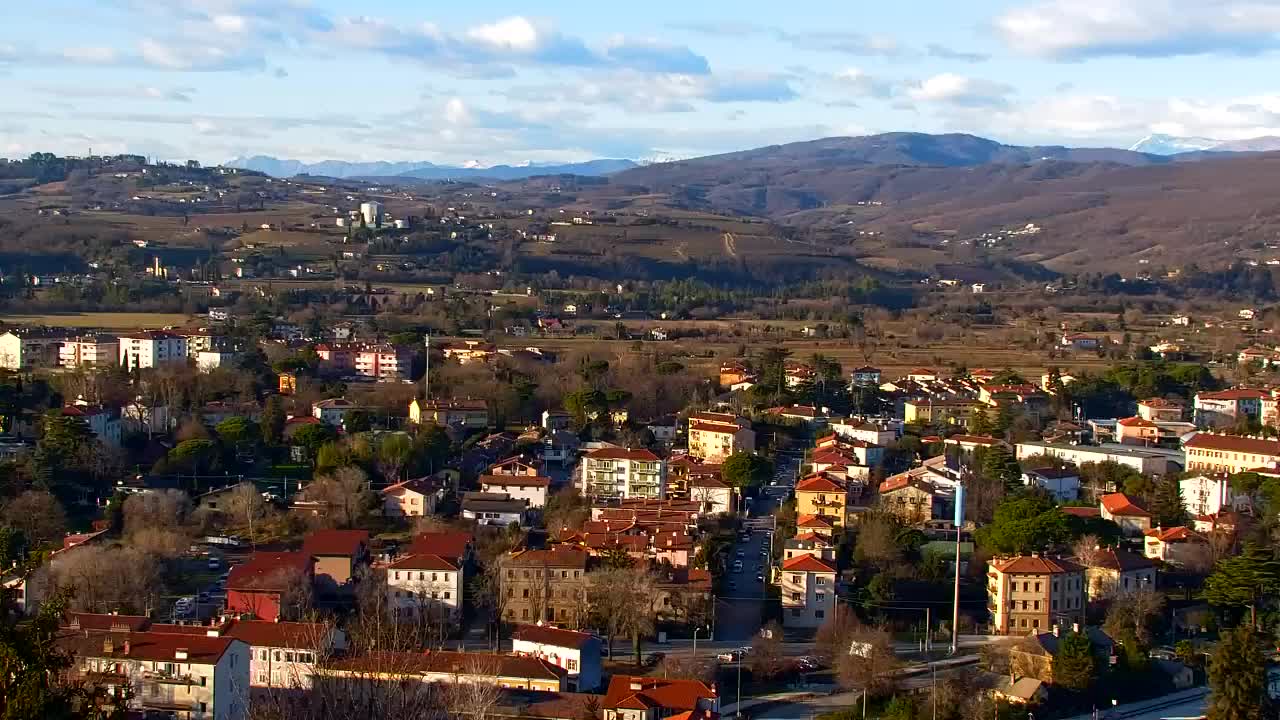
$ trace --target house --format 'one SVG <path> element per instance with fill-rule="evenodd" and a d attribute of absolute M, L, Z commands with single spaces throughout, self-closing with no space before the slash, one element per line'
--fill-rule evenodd
<path fill-rule="evenodd" d="M 119 353 L 119 340 L 113 336 L 99 335 L 71 337 L 62 342 L 59 349 L 58 364 L 65 368 L 92 368 L 107 367 L 118 363 Z M 1 343 L 4 336 L 0 336 Z"/>
<path fill-rule="evenodd" d="M 715 720 L 719 717 L 720 703 L 715 687 L 698 680 L 631 676 L 619 673 L 612 676 L 604 698 L 600 702 L 601 720 L 661 720 L 668 718 L 683 720 Z"/>
<path fill-rule="evenodd" d="M 313 570 L 314 583 L 318 592 L 324 595 L 331 595 L 340 591 L 349 590 L 356 580 L 358 568 L 369 561 L 369 532 L 364 530 L 316 530 L 303 538 L 302 552 L 311 556 L 314 561 Z"/>
<path fill-rule="evenodd" d="M 261 620 L 233 620 L 220 626 L 214 625 L 205 632 L 240 640 L 249 646 L 250 660 L 250 688 L 285 690 L 310 688 L 316 671 L 316 664 L 320 659 L 346 648 L 346 637 L 343 631 L 329 624 L 302 622 L 281 622 Z"/>
<path fill-rule="evenodd" d="M 580 463 L 579 489 L 588 497 L 641 498 L 661 499 L 665 497 L 666 475 L 666 462 L 647 449 L 602 448 L 585 453 Z"/>
<path fill-rule="evenodd" d="M 488 405 L 484 400 L 425 401 L 415 398 L 409 405 L 409 420 L 415 424 L 434 423 L 441 426 L 466 430 L 482 430 L 488 428 L 490 424 Z"/>
<path fill-rule="evenodd" d="M 427 477 L 408 480 L 388 486 L 381 491 L 383 498 L 383 515 L 389 517 L 408 518 L 434 514 L 439 500 L 444 488 Z"/>
<path fill-rule="evenodd" d="M 1060 617 L 1083 618 L 1085 605 L 1085 569 L 1072 561 L 1033 554 L 991 559 L 988 564 L 988 605 L 992 612 L 994 632 L 998 634 L 1026 634 L 1051 628 Z"/>
<path fill-rule="evenodd" d="M 1076 350 L 1096 350 L 1101 347 L 1102 341 L 1099 337 L 1075 333 L 1067 333 L 1062 336 L 1060 343 L 1063 347 L 1067 347 Z"/>
<path fill-rule="evenodd" d="M 755 435 L 749 420 L 729 414 L 705 412 L 697 412 L 690 415 L 688 421 L 688 442 L 689 454 L 711 463 L 720 463 L 735 452 L 755 452 Z"/>
<path fill-rule="evenodd" d="M 1144 531 L 1149 530 L 1151 526 L 1151 514 L 1140 506 L 1132 499 L 1123 493 L 1110 493 L 1101 496 L 1099 506 L 1101 519 L 1114 521 L 1126 536 L 1134 537 L 1142 535 Z"/>
<path fill-rule="evenodd" d="M 197 369 L 203 373 L 209 373 L 218 368 L 234 367 L 240 358 L 240 353 L 232 351 L 220 350 L 201 350 L 195 356 Z"/>
<path fill-rule="evenodd" d="M 291 607 L 302 594 L 300 588 L 309 588 L 312 583 L 314 559 L 304 552 L 254 552 L 247 561 L 231 569 L 226 585 L 227 594 L 226 607 L 229 612 L 249 615 L 266 620 L 276 620 L 295 613 L 297 608 Z"/>
<path fill-rule="evenodd" d="M 1187 512 L 1194 516 L 1199 515 L 1214 515 L 1225 509 L 1239 511 L 1249 509 L 1251 502 L 1247 493 L 1233 492 L 1230 486 L 1229 476 L 1222 474 L 1200 474 L 1179 480 L 1180 493 Z"/>
<path fill-rule="evenodd" d="M 926 383 L 935 381 L 939 379 L 937 372 L 931 369 L 923 368 L 917 368 L 908 372 L 904 379 L 918 383 Z"/>
<path fill-rule="evenodd" d="M 561 410 L 545 410 L 542 415 L 542 427 L 547 430 L 568 430 L 572 427 L 573 416 L 568 412 Z"/>
<path fill-rule="evenodd" d="M 1038 678 L 1030 677 L 1020 677 L 1015 680 L 1009 676 L 1001 674 L 995 677 L 995 681 L 989 692 L 994 699 L 1017 705 L 1037 705 L 1045 701 L 1048 697 L 1048 686 Z"/>
<path fill-rule="evenodd" d="M 893 444 L 901 436 L 901 423 L 894 423 L 882 421 L 851 419 L 832 420 L 829 426 L 837 438 L 850 441 L 860 441 L 883 447 Z"/>
<path fill-rule="evenodd" d="M 508 556 L 501 585 L 507 594 L 505 613 L 506 622 L 542 622 L 572 629 L 579 628 L 586 619 L 587 570 L 591 555 L 586 549 L 563 546 L 554 546 L 544 549 L 530 549 L 517 551 Z"/>
<path fill-rule="evenodd" d="M 1260 420 L 1262 411 L 1262 400 L 1271 396 L 1268 391 L 1249 388 L 1233 388 L 1221 391 L 1197 393 L 1194 398 L 1194 422 L 1200 428 L 1210 428 L 1231 426 L 1246 418 L 1256 421 Z"/>
<path fill-rule="evenodd" d="M 58 364 L 65 335 L 48 330 L 23 328 L 7 331 L 0 335 L 0 369 L 11 370 L 21 370 L 35 368 L 50 368 Z"/>
<path fill-rule="evenodd" d="M 1189 472 L 1234 474 L 1258 468 L 1272 468 L 1280 466 L 1280 441 L 1260 437 L 1228 435 L 1205 432 L 1197 432 L 1182 445 L 1186 456 L 1186 468 Z"/>
<path fill-rule="evenodd" d="M 705 514 L 717 514 L 734 512 L 736 506 L 734 489 L 721 480 L 718 473 L 712 474 L 702 474 L 692 475 L 689 480 L 689 498 L 701 505 Z"/>
<path fill-rule="evenodd" d="M 468 340 L 462 345 L 457 345 L 445 348 L 443 352 L 445 358 L 455 360 L 462 365 L 492 362 L 496 357 L 497 351 L 495 345 L 478 340 Z"/>
<path fill-rule="evenodd" d="M 832 538 L 820 533 L 807 531 L 798 533 L 796 537 L 785 540 L 783 544 L 783 561 L 791 560 L 802 555 L 811 555 L 833 566 L 836 561 L 836 546 Z"/>
<path fill-rule="evenodd" d="M 1074 559 L 1085 568 L 1087 598 L 1090 603 L 1113 599 L 1143 589 L 1155 589 L 1156 572 L 1154 563 L 1145 556 L 1111 548 L 1098 547 L 1083 557 Z"/>
<path fill-rule="evenodd" d="M 878 368 L 868 366 L 864 366 L 854 369 L 851 373 L 851 386 L 855 388 L 878 388 L 882 381 L 882 371 Z"/>
<path fill-rule="evenodd" d="M 935 519 L 948 517 L 946 511 L 942 504 L 942 495 L 933 483 L 905 471 L 884 481 L 879 486 L 879 504 L 884 511 L 896 517 L 902 522 L 910 526 L 923 525 Z"/>
<path fill-rule="evenodd" d="M 1070 634 L 1059 625 L 1055 623 L 1049 631 L 1032 634 L 1025 642 L 1015 645 L 1010 652 L 1010 662 L 1016 667 L 1023 668 L 1026 674 L 1047 683 L 1053 683 L 1053 664 L 1057 656 L 1061 639 L 1072 633 L 1083 633 L 1090 639 L 1096 667 L 1108 667 L 1115 650 L 1115 643 L 1107 634 L 1097 627 L 1082 628 L 1078 623 L 1072 623 Z"/>
<path fill-rule="evenodd" d="M 54 644 L 74 660 L 66 672 L 70 681 L 93 681 L 112 698 L 127 694 L 128 708 L 141 716 L 163 716 L 200 720 L 247 720 L 250 716 L 250 646 L 237 638 L 193 633 L 171 633 L 129 630 L 127 625 L 115 624 L 105 631 L 85 630 L 74 617 L 69 626 L 59 632 Z"/>
<path fill-rule="evenodd" d="M 435 650 L 415 651 L 381 651 L 374 654 L 352 654 L 333 660 L 318 671 L 329 679 L 363 685 L 390 667 L 394 668 L 399 683 L 416 680 L 425 686 L 439 683 L 458 684 L 464 687 L 471 684 L 495 685 L 499 688 L 557 693 L 564 690 L 566 674 L 563 669 L 537 658 L 485 652 L 466 652 Z"/>
<path fill-rule="evenodd" d="M 738 361 L 727 361 L 720 366 L 718 379 L 720 387 L 725 388 L 731 388 L 736 385 L 746 382 L 754 380 L 755 376 L 744 364 Z"/>
<path fill-rule="evenodd" d="M 153 368 L 168 364 L 185 363 L 188 356 L 187 339 L 174 333 L 166 331 L 151 331 L 139 333 L 120 335 L 118 347 L 119 355 L 118 364 L 128 369 Z"/>
<path fill-rule="evenodd" d="M 1175 690 L 1184 690 L 1196 685 L 1196 675 L 1194 670 L 1181 662 L 1165 659 L 1154 659 L 1151 664 L 1155 669 L 1165 676 Z"/>
<path fill-rule="evenodd" d="M 954 399 L 931 399 L 909 400 L 903 403 L 903 419 L 906 424 L 917 424 L 942 426 L 951 425 L 968 426 L 973 415 L 979 410 L 984 410 L 988 407 L 983 403 L 976 400 Z"/>
<path fill-rule="evenodd" d="M 358 348 L 352 345 L 340 343 L 319 343 L 314 348 L 321 362 L 321 369 L 335 373 L 344 373 L 355 369 L 355 359 Z"/>
<path fill-rule="evenodd" d="M 461 566 L 456 562 L 434 554 L 409 554 L 390 563 L 386 568 L 386 579 L 388 600 L 398 619 L 410 621 L 429 620 L 455 620 L 460 617 L 464 595 L 464 572 Z"/>
<path fill-rule="evenodd" d="M 1024 485 L 1039 487 L 1051 494 L 1060 502 L 1070 502 L 1078 499 L 1080 486 L 1079 472 L 1073 467 L 1048 467 L 1024 471 L 1022 478 Z"/>
<path fill-rule="evenodd" d="M 794 405 L 775 407 L 764 410 L 765 414 L 776 415 L 782 418 L 798 421 L 806 425 L 814 426 L 823 424 L 826 420 L 825 409 L 819 409 L 812 406 Z"/>
<path fill-rule="evenodd" d="M 825 474 L 813 474 L 798 482 L 795 487 L 796 511 L 798 515 L 812 515 L 830 519 L 833 525 L 840 526 L 845 524 L 846 510 L 849 503 L 849 489 L 846 483 Z"/>
<path fill-rule="evenodd" d="M 831 611 L 835 608 L 837 600 L 836 577 L 838 572 L 834 564 L 807 553 L 783 561 L 780 573 L 780 588 L 784 627 L 816 628 L 822 625 Z"/>
<path fill-rule="evenodd" d="M 548 626 L 521 624 L 512 633 L 512 652 L 517 655 L 536 657 L 564 669 L 567 674 L 567 689 L 576 692 L 589 692 L 598 689 L 602 681 L 602 653 L 600 640 L 591 634 L 556 628 Z"/>
<path fill-rule="evenodd" d="M 1038 455 L 1044 455 L 1078 466 L 1088 463 L 1099 463 L 1112 462 L 1129 467 L 1145 475 L 1164 475 L 1168 473 L 1172 463 L 1180 464 L 1182 453 L 1162 450 L 1157 448 L 1140 448 L 1113 443 L 1093 446 L 1066 443 L 1022 442 L 1016 445 L 1016 455 L 1019 460 Z"/>
<path fill-rule="evenodd" d="M 1211 560 L 1209 539 L 1190 529 L 1181 526 L 1170 528 L 1154 528 L 1144 532 L 1144 556 L 1150 559 L 1162 561 L 1175 566 L 1204 566 Z"/>
<path fill-rule="evenodd" d="M 657 442 L 669 444 L 673 442 L 676 438 L 679 430 L 679 425 L 675 415 L 667 415 L 660 417 L 654 418 L 645 424 L 646 429 L 653 434 L 654 438 Z"/>
<path fill-rule="evenodd" d="M 515 500 L 523 500 L 530 508 L 540 508 L 545 507 L 551 478 L 543 476 L 532 476 L 520 474 L 492 474 L 480 476 L 479 481 L 483 493 L 494 494 L 504 494 Z"/>
<path fill-rule="evenodd" d="M 111 447 L 120 447 L 122 427 L 120 415 L 117 411 L 100 406 L 89 405 L 79 401 L 75 404 L 66 406 L 62 409 L 60 414 L 65 417 L 74 417 L 83 420 L 98 440 Z"/>
<path fill-rule="evenodd" d="M 364 346 L 355 353 L 354 368 L 357 375 L 376 379 L 379 382 L 397 382 L 409 379 L 414 354 L 407 348 L 387 343 Z"/>
<path fill-rule="evenodd" d="M 479 525 L 493 525 L 505 527 L 515 524 L 521 526 L 525 526 L 528 507 L 528 500 L 513 498 L 506 493 L 468 492 L 463 495 L 461 504 L 462 518 L 476 521 Z"/>
<path fill-rule="evenodd" d="M 1115 440 L 1121 444 L 1144 446 L 1153 446 L 1158 444 L 1160 437 L 1160 429 L 1156 423 L 1138 416 L 1120 419 L 1116 422 L 1115 433 Z"/>
<path fill-rule="evenodd" d="M 329 427 L 341 428 L 348 413 L 365 409 L 361 405 L 343 398 L 332 398 L 312 403 L 312 416 Z"/>

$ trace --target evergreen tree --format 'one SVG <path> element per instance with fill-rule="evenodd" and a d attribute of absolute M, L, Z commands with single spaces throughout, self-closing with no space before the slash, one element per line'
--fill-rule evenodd
<path fill-rule="evenodd" d="M 1249 627 L 1241 626 L 1224 635 L 1211 659 L 1209 669 L 1210 694 L 1207 715 L 1208 720 L 1259 720 L 1272 716 L 1272 708 L 1267 689 L 1267 670 L 1258 639 Z"/>
<path fill-rule="evenodd" d="M 1087 636 L 1080 633 L 1070 633 L 1060 638 L 1052 669 L 1054 684 L 1073 690 L 1084 691 L 1091 687 L 1096 670 L 1096 664 L 1091 641 Z"/>
<path fill-rule="evenodd" d="M 261 430 L 264 441 L 269 445 L 277 445 L 283 440 L 283 432 L 286 420 L 282 401 L 279 396 L 273 395 L 266 400 L 261 419 Z"/>
<path fill-rule="evenodd" d="M 1012 454 L 1003 445 L 995 445 L 986 449 L 983 455 L 981 467 L 983 475 L 989 479 L 1002 482 L 1011 490 L 1015 490 L 1021 487 L 1021 467 Z"/>
<path fill-rule="evenodd" d="M 1158 524 L 1162 527 L 1175 527 L 1183 525 L 1187 518 L 1187 513 L 1178 482 L 1170 478 L 1165 478 L 1154 487 L 1152 510 Z"/>
<path fill-rule="evenodd" d="M 971 434 L 981 436 L 987 436 L 991 434 L 993 428 L 989 417 L 985 408 L 978 408 L 972 413 L 969 423 L 969 430 Z"/>
<path fill-rule="evenodd" d="M 1256 625 L 1256 611 L 1259 604 L 1266 598 L 1280 592 L 1280 564 L 1267 552 L 1255 546 L 1249 546 L 1242 555 L 1221 559 L 1212 574 L 1206 578 L 1202 595 L 1207 602 L 1216 607 L 1242 609 L 1247 607 L 1250 611 L 1250 625 Z"/>

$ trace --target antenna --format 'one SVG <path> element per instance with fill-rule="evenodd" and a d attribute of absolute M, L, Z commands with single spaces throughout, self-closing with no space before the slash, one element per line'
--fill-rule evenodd
<path fill-rule="evenodd" d="M 429 330 L 424 333 L 425 343 L 425 353 L 426 359 L 425 363 L 424 384 L 424 401 L 429 403 L 430 399 L 430 332 Z"/>

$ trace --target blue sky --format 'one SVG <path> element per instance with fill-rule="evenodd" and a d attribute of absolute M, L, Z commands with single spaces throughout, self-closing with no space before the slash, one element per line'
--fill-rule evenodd
<path fill-rule="evenodd" d="M 476 161 L 486 164 L 616 157 L 645 159 L 688 156 L 826 136 L 896 131 L 969 132 L 1012 143 L 1127 146 L 1153 132 L 1234 140 L 1280 133 L 1277 51 L 1280 47 L 1280 0 L 918 0 L 894 3 L 737 1 L 594 3 L 564 1 L 451 3 L 418 0 L 46 0 L 38 4 L 2 3 L 0 53 L 0 155 L 15 157 L 41 150 L 70 154 L 126 152 L 215 163 L 250 153 L 298 159 Z"/>

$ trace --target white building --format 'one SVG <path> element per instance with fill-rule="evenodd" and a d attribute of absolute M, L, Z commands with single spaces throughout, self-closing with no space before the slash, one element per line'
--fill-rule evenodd
<path fill-rule="evenodd" d="M 384 210 L 382 203 L 375 201 L 361 202 L 359 215 L 368 227 L 380 227 L 382 221 Z"/>
<path fill-rule="evenodd" d="M 347 412 L 364 409 L 361 406 L 344 398 L 333 398 L 315 402 L 312 407 L 312 415 L 323 423 L 332 427 L 342 427 Z"/>
<path fill-rule="evenodd" d="M 387 517 L 419 517 L 430 514 L 434 514 L 442 487 L 434 486 L 425 478 L 415 478 L 389 486 L 381 491 L 383 498 L 383 514 Z"/>
<path fill-rule="evenodd" d="M 643 449 L 603 448 L 586 453 L 580 463 L 579 487 L 583 494 L 595 498 L 640 498 L 661 499 L 665 497 L 666 481 L 666 462 L 651 452 Z"/>
<path fill-rule="evenodd" d="M 255 688 L 290 689 L 310 689 L 319 656 L 327 656 L 345 647 L 345 634 L 333 625 L 321 623 L 283 622 L 260 620 L 234 620 L 221 629 L 210 628 L 208 635 L 216 633 L 242 641 L 250 647 L 250 685 Z"/>
<path fill-rule="evenodd" d="M 412 620 L 420 618 L 442 618 L 455 619 L 459 616 L 463 595 L 463 572 L 450 560 L 432 554 L 415 554 L 396 560 L 387 566 L 387 585 L 390 603 L 396 609 L 397 617 L 403 620 Z"/>
<path fill-rule="evenodd" d="M 840 439 L 860 441 L 884 447 L 892 445 L 901 435 L 901 424 L 898 423 L 851 419 L 841 419 L 831 421 L 830 427 Z"/>
<path fill-rule="evenodd" d="M 1145 475 L 1165 475 L 1169 470 L 1171 460 L 1180 467 L 1184 460 L 1183 452 L 1151 448 L 1141 448 L 1116 444 L 1108 444 L 1093 446 L 1038 442 L 1022 442 L 1016 446 L 1016 455 L 1019 460 L 1038 455 L 1049 456 L 1079 466 L 1085 463 L 1095 463 L 1112 462 L 1132 468 Z"/>
<path fill-rule="evenodd" d="M 392 382 L 407 379 L 410 375 L 412 360 L 412 355 L 407 349 L 389 344 L 370 345 L 357 352 L 354 361 L 355 370 L 358 375 L 375 378 L 379 381 Z"/>
<path fill-rule="evenodd" d="M 1033 485 L 1043 489 L 1051 494 L 1058 500 L 1062 502 L 1069 502 L 1079 499 L 1080 479 L 1078 471 L 1073 468 L 1062 468 L 1050 467 L 1046 468 L 1029 470 L 1023 473 L 1023 484 L 1029 486 Z"/>
<path fill-rule="evenodd" d="M 528 507 L 540 508 L 545 507 L 550 483 L 550 477 L 522 475 L 504 475 L 481 475 L 480 482 L 482 492 L 487 493 L 505 494 L 514 499 L 527 501 Z"/>
<path fill-rule="evenodd" d="M 40 367 L 52 367 L 59 359 L 59 351 L 63 341 L 62 336 L 38 330 L 11 330 L 0 335 L 0 369 L 17 370 Z"/>
<path fill-rule="evenodd" d="M 82 336 L 68 339 L 62 342 L 59 351 L 59 366 L 66 368 L 89 368 L 110 366 L 117 363 L 119 356 L 119 341 L 113 336 Z"/>
<path fill-rule="evenodd" d="M 62 415 L 79 418 L 85 422 L 98 440 L 112 447 L 117 447 L 121 446 L 122 428 L 120 414 L 116 411 L 99 406 L 93 406 L 81 401 L 63 408 Z"/>
<path fill-rule="evenodd" d="M 202 350 L 195 355 L 197 369 L 203 373 L 208 373 L 220 367 L 233 367 L 239 359 L 239 353 L 228 351 Z"/>
<path fill-rule="evenodd" d="M 700 504 L 706 513 L 715 514 L 732 512 L 735 506 L 734 499 L 734 489 L 715 476 L 698 475 L 689 480 L 689 495 L 691 500 Z"/>
<path fill-rule="evenodd" d="M 1246 417 L 1257 421 L 1261 416 L 1263 399 L 1270 397 L 1270 393 L 1264 390 L 1247 388 L 1234 388 L 1222 391 L 1197 393 L 1194 399 L 1194 421 L 1198 427 L 1209 428 L 1235 424 L 1240 419 Z"/>
<path fill-rule="evenodd" d="M 540 625 L 519 625 L 512 634 L 512 652 L 517 655 L 536 657 L 566 670 L 568 689 L 573 692 L 591 692 L 597 689 L 602 681 L 602 656 L 600 640 L 591 634 Z"/>
<path fill-rule="evenodd" d="M 120 336 L 119 341 L 119 364 L 129 369 L 155 368 L 167 364 L 185 362 L 187 357 L 187 340 L 180 336 L 166 331 L 152 331 Z"/>
<path fill-rule="evenodd" d="M 1247 509 L 1250 504 L 1247 494 L 1232 492 L 1227 475 L 1211 476 L 1202 474 L 1179 481 L 1181 497 L 1188 513 L 1193 516 L 1208 515 L 1216 515 L 1224 509 L 1238 511 Z"/>
<path fill-rule="evenodd" d="M 784 627 L 811 628 L 820 627 L 837 604 L 836 577 L 838 572 L 834 566 L 810 554 L 803 554 L 783 562 L 780 573 L 781 596 Z"/>

